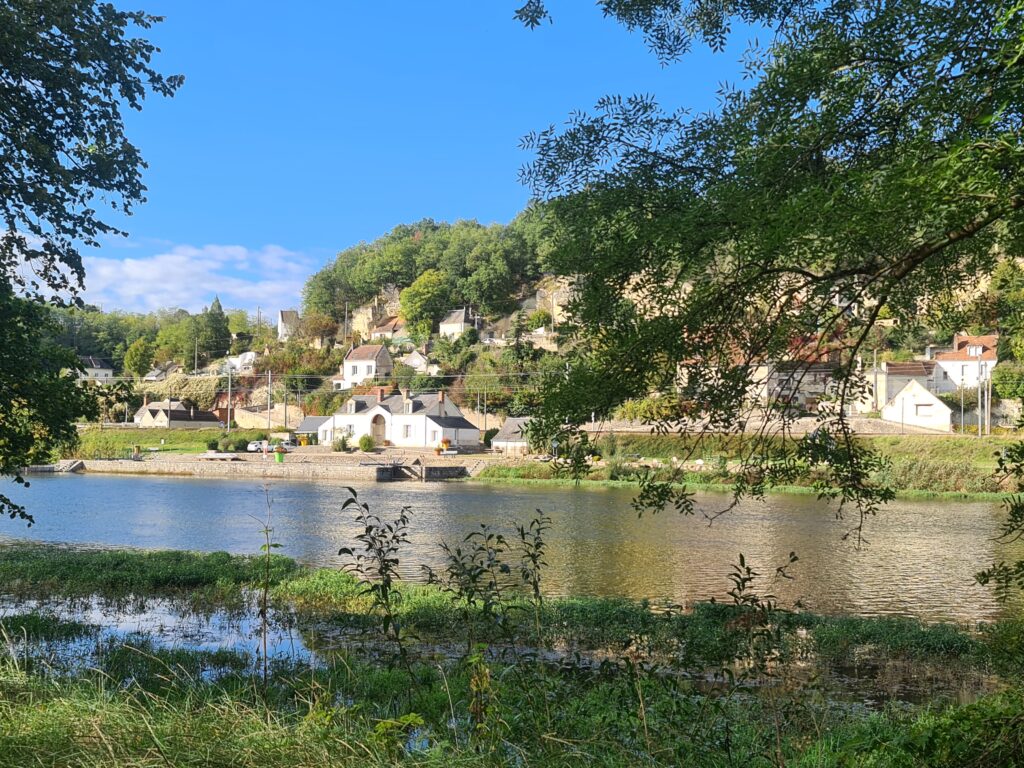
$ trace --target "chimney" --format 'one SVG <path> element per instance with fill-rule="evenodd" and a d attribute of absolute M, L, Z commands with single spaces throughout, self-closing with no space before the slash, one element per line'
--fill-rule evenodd
<path fill-rule="evenodd" d="M 407 387 L 401 391 L 401 393 L 403 398 L 403 402 L 409 402 L 411 399 L 411 390 Z"/>
<path fill-rule="evenodd" d="M 445 403 L 445 392 L 442 388 L 438 393 L 438 401 L 441 406 Z"/>
<path fill-rule="evenodd" d="M 148 393 L 144 393 L 144 398 L 143 407 L 148 406 Z"/>
<path fill-rule="evenodd" d="M 383 401 L 390 393 L 390 388 L 386 386 L 380 386 L 376 388 L 376 394 L 378 401 Z"/>

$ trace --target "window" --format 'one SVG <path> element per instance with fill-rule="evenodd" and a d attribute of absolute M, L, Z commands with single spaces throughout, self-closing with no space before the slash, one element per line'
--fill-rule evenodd
<path fill-rule="evenodd" d="M 346 425 L 344 428 L 344 433 L 349 436 L 354 436 L 354 425 Z"/>
<path fill-rule="evenodd" d="M 354 399 L 350 399 L 348 402 L 348 413 L 352 414 L 355 413 L 355 409 L 356 403 Z"/>
<path fill-rule="evenodd" d="M 371 365 L 367 365 L 365 371 L 367 376 L 372 376 L 373 372 L 373 366 Z"/>
<path fill-rule="evenodd" d="M 358 375 L 358 366 L 356 365 L 352 365 L 351 368 L 351 375 L 354 377 Z"/>
<path fill-rule="evenodd" d="M 432 430 L 430 434 L 431 435 L 430 440 L 431 443 L 437 443 L 438 441 L 438 434 L 436 430 Z"/>
<path fill-rule="evenodd" d="M 961 381 L 965 380 L 967 376 L 967 370 L 968 366 L 962 364 L 961 369 Z"/>
<path fill-rule="evenodd" d="M 982 353 L 982 347 L 979 345 L 968 345 L 968 355 L 974 357 L 980 356 Z"/>
<path fill-rule="evenodd" d="M 919 403 L 915 405 L 915 415 L 919 417 L 926 417 L 931 416 L 932 412 L 932 403 Z"/>
<path fill-rule="evenodd" d="M 407 424 L 403 426 L 403 438 L 407 439 L 411 438 L 412 434 L 412 425 Z"/>

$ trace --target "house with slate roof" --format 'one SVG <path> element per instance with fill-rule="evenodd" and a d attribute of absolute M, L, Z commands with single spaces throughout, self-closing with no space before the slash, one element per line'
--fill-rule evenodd
<path fill-rule="evenodd" d="M 491 445 L 493 449 L 506 455 L 525 455 L 531 452 L 529 443 L 522 429 L 531 421 L 530 417 L 509 417 L 492 439 Z"/>
<path fill-rule="evenodd" d="M 163 428 L 186 429 L 211 428 L 219 427 L 221 423 L 217 415 L 211 412 L 202 410 L 189 403 L 174 399 L 169 399 L 145 404 L 134 414 L 133 422 L 140 428 Z"/>
<path fill-rule="evenodd" d="M 296 310 L 280 310 L 278 314 L 277 331 L 279 341 L 284 342 L 288 341 L 300 329 L 301 321 L 299 314 Z"/>
<path fill-rule="evenodd" d="M 339 375 L 332 379 L 332 386 L 335 391 L 343 391 L 364 383 L 389 376 L 393 370 L 393 361 L 385 346 L 369 344 L 353 348 L 349 351 L 339 369 Z"/>
<path fill-rule="evenodd" d="M 373 394 L 353 396 L 345 402 L 341 409 L 318 427 L 318 441 L 322 444 L 329 444 L 344 435 L 356 441 L 364 435 L 371 435 L 377 445 L 391 445 L 397 447 L 431 449 L 438 447 L 445 439 L 452 447 L 477 448 L 480 443 L 480 430 L 465 418 L 458 406 L 447 398 L 444 391 L 415 394 L 408 390 L 396 393 L 389 387 L 379 387 Z"/>
<path fill-rule="evenodd" d="M 90 356 L 79 356 L 79 361 L 85 370 L 79 373 L 79 381 L 85 380 L 101 382 L 108 382 L 113 377 L 114 373 L 113 364 L 109 361 L 102 358 Z"/>
<path fill-rule="evenodd" d="M 439 327 L 439 335 L 453 340 L 460 337 L 471 328 L 479 330 L 482 324 L 481 318 L 472 315 L 468 308 L 463 308 L 450 311 L 440 322 Z"/>

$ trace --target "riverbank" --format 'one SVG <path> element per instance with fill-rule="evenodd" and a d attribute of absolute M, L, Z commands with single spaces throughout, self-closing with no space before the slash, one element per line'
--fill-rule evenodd
<path fill-rule="evenodd" d="M 0 631 L 9 641 L 0 653 L 0 766 L 124 765 L 353 766 L 415 765 L 658 766 L 795 765 L 1019 765 L 1022 758 L 1021 623 L 1006 620 L 977 631 L 904 619 L 828 617 L 779 610 L 759 600 L 698 604 L 683 612 L 630 601 L 586 598 L 536 601 L 528 588 L 485 589 L 470 598 L 464 588 L 395 583 L 394 613 L 346 572 L 301 567 L 287 558 L 174 552 L 88 551 L 22 546 L 2 550 L 0 584 L 18 587 L 14 605 L 7 596 Z M 133 609 L 156 600 L 181 605 L 189 633 L 169 642 L 147 631 L 124 633 Z M 259 653 L 260 615 L 295 636 L 291 648 L 315 648 L 315 656 L 283 651 L 265 667 Z M 248 621 L 242 634 L 228 623 L 220 646 L 202 628 L 201 616 L 225 610 Z M 877 695 L 849 685 L 853 669 L 882 683 L 900 706 L 877 708 Z M 74 615 L 58 612 L 92 599 L 107 607 Z M 233 643 L 255 633 L 255 655 Z M 272 610 L 260 614 L 264 587 Z M 913 690 L 892 683 L 919 681 Z"/>
<path fill-rule="evenodd" d="M 609 480 L 586 477 L 577 480 L 567 477 L 536 477 L 534 470 L 521 471 L 517 466 L 499 465 L 484 469 L 479 475 L 459 481 L 469 484 L 482 484 L 532 487 L 598 489 L 604 488 L 621 489 L 637 489 L 637 480 Z M 896 491 L 896 498 L 904 500 L 929 499 L 956 501 L 983 501 L 1002 502 L 1008 492 L 975 492 L 902 489 Z M 685 481 L 685 488 L 693 491 L 728 494 L 734 491 L 731 482 L 702 482 L 698 479 Z M 810 486 L 788 485 L 779 485 L 764 489 L 767 495 L 795 495 L 800 496 L 817 495 L 817 490 Z M 682 487 L 684 484 L 676 483 L 673 487 Z"/>

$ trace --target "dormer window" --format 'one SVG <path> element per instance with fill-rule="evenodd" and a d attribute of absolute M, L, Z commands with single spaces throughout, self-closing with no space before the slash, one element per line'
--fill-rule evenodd
<path fill-rule="evenodd" d="M 354 399 L 350 399 L 348 402 L 348 414 L 355 414 L 355 408 L 356 404 Z"/>
<path fill-rule="evenodd" d="M 404 414 L 412 414 L 413 410 L 413 402 L 411 400 L 404 402 Z"/>
<path fill-rule="evenodd" d="M 982 345 L 968 345 L 968 355 L 973 357 L 977 357 L 981 356 L 982 352 Z"/>

